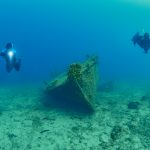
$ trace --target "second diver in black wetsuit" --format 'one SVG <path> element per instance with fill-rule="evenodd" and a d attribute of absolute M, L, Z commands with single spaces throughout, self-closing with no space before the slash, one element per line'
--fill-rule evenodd
<path fill-rule="evenodd" d="M 11 43 L 7 43 L 5 47 L 5 49 L 0 52 L 0 56 L 1 56 L 5 59 L 6 63 L 6 68 L 7 72 L 10 72 L 14 67 L 16 71 L 19 71 L 20 70 L 21 60 L 22 59 L 17 59 L 16 56 L 16 51 L 13 47 L 13 44 Z"/>
<path fill-rule="evenodd" d="M 150 42 L 149 33 L 145 32 L 144 35 L 139 35 L 139 32 L 138 32 L 133 36 L 132 41 L 134 44 L 134 45 L 138 44 L 143 50 L 144 48 L 144 53 L 148 53 L 148 51 L 150 48 Z"/>

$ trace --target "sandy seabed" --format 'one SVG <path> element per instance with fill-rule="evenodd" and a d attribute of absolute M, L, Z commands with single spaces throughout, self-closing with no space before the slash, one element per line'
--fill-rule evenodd
<path fill-rule="evenodd" d="M 132 86 L 120 84 L 111 91 L 102 91 L 98 93 L 97 99 L 94 103 L 95 112 L 92 114 L 84 114 L 68 111 L 58 109 L 54 107 L 50 107 L 48 108 L 42 105 L 41 100 L 42 98 L 40 89 L 34 86 L 16 87 L 0 87 L 0 150 L 150 150 L 150 89 L 149 91 L 142 87 L 138 86 Z M 138 106 L 129 107 L 129 102 L 134 102 Z"/>

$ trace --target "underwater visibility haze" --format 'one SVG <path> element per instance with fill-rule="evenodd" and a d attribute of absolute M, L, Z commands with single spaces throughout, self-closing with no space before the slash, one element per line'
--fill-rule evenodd
<path fill-rule="evenodd" d="M 17 57 L 22 59 L 20 71 L 15 71 L 15 69 L 8 73 L 5 67 L 6 63 L 4 59 L 0 56 L 0 118 L 2 121 L 0 124 L 1 133 L 0 134 L 0 149 L 7 150 L 27 149 L 42 150 L 46 149 L 55 150 L 126 150 L 150 150 L 149 133 L 150 117 L 150 93 L 149 89 L 150 83 L 150 52 L 145 54 L 143 49 L 138 46 L 133 44 L 132 37 L 138 32 L 141 34 L 150 33 L 150 0 L 41 0 L 0 0 L 0 51 L 3 50 L 8 42 L 12 42 L 17 53 Z M 84 62 L 89 55 L 94 55 L 98 56 L 98 74 L 99 78 L 97 98 L 94 103 L 95 113 L 90 115 L 84 115 L 57 109 L 52 107 L 48 108 L 41 106 L 42 93 L 43 84 L 52 79 L 61 73 L 66 71 L 69 65 L 76 62 Z M 137 85 L 142 83 L 142 87 Z"/>
<path fill-rule="evenodd" d="M 7 74 L 4 67 L 4 63 L 1 59 L 0 71 L 1 69 L 1 78 L 2 82 L 11 82 L 11 80 L 21 82 L 39 81 L 49 77 L 52 72 L 59 72 L 64 70 L 67 65 L 75 61 L 82 60 L 88 54 L 95 54 L 99 56 L 101 74 L 101 78 L 105 80 L 115 80 L 119 79 L 123 80 L 127 78 L 134 78 L 136 77 L 140 79 L 149 78 L 149 72 L 148 67 L 150 63 L 149 60 L 149 55 L 144 55 L 141 49 L 133 46 L 131 42 L 132 36 L 137 32 L 149 32 L 149 23 L 148 19 L 150 14 L 148 1 L 136 1 L 120 0 L 105 1 L 105 2 L 96 0 L 92 1 L 88 0 L 77 1 L 61 0 L 28 1 L 20 1 L 16 0 L 12 1 L 6 0 L 7 1 L 2 0 L 0 3 L 0 10 L 1 26 L 0 31 L 1 35 L 0 42 L 1 50 L 7 42 L 13 42 L 17 50 L 18 55 L 22 58 L 22 67 L 20 73 L 15 73 Z"/>

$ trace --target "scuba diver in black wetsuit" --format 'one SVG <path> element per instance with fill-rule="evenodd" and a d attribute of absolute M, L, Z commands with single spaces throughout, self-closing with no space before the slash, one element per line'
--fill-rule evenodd
<path fill-rule="evenodd" d="M 139 32 L 138 32 L 133 36 L 132 41 L 134 44 L 134 45 L 138 44 L 143 50 L 144 48 L 144 53 L 148 53 L 148 51 L 150 48 L 150 42 L 149 33 L 145 32 L 144 35 L 139 35 Z"/>
<path fill-rule="evenodd" d="M 5 47 L 5 49 L 0 52 L 0 56 L 2 56 L 6 61 L 6 68 L 7 72 L 10 72 L 14 67 L 16 71 L 19 71 L 20 70 L 21 60 L 22 59 L 17 59 L 16 56 L 16 51 L 13 47 L 13 44 L 11 43 L 7 43 Z"/>

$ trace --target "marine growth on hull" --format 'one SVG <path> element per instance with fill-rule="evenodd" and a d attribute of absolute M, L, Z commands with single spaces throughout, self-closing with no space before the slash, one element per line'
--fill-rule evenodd
<path fill-rule="evenodd" d="M 48 82 L 46 87 L 45 92 L 52 101 L 52 99 L 56 102 L 64 103 L 69 104 L 73 104 L 76 109 L 77 109 L 80 107 L 86 107 L 87 109 L 91 109 L 93 112 L 94 108 L 93 103 L 96 98 L 96 93 L 98 78 L 97 70 L 98 58 L 95 56 L 90 56 L 85 62 L 81 63 L 74 63 L 69 66 L 67 70 L 67 71 L 62 74 L 61 74 L 52 80 Z"/>

